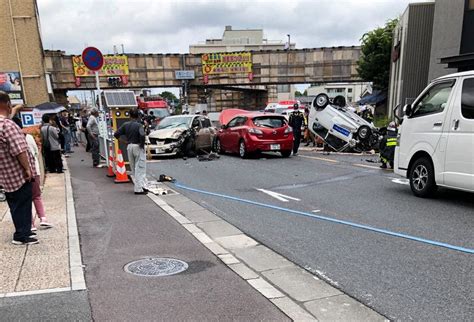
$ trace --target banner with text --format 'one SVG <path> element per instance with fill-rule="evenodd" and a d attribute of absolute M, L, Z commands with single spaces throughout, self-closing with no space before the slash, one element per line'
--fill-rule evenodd
<path fill-rule="evenodd" d="M 239 73 L 252 73 L 252 58 L 250 52 L 240 52 L 238 53 L 215 53 L 203 54 L 201 57 L 203 74 L 206 75 L 216 74 Z"/>
<path fill-rule="evenodd" d="M 118 76 L 128 76 L 129 74 L 128 57 L 125 55 L 104 55 L 104 64 L 101 70 L 99 70 L 99 76 L 109 77 Z M 77 56 L 72 57 L 74 73 L 75 77 L 91 77 L 95 76 L 95 72 L 88 69 L 84 64 L 81 55 Z"/>

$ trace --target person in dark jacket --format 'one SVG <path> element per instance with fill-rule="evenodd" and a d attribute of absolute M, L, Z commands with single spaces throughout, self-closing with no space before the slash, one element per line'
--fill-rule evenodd
<path fill-rule="evenodd" d="M 293 147 L 293 155 L 297 156 L 299 147 L 301 140 L 301 130 L 302 126 L 306 126 L 306 120 L 303 113 L 299 110 L 299 104 L 295 102 L 294 107 L 294 111 L 290 114 L 289 119 L 289 125 L 292 127 L 293 131 L 294 140 Z"/>
<path fill-rule="evenodd" d="M 395 149 L 397 142 L 397 134 L 398 134 L 395 122 L 390 122 L 387 128 L 387 133 L 383 138 L 380 144 L 380 157 L 382 165 L 379 167 L 386 169 L 388 163 L 393 170 L 394 158 Z"/>

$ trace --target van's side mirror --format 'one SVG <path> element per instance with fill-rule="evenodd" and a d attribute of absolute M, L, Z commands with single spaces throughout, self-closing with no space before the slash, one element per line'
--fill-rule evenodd
<path fill-rule="evenodd" d="M 410 104 L 406 104 L 403 108 L 404 115 L 408 116 L 409 117 L 411 116 L 412 112 L 412 108 Z"/>

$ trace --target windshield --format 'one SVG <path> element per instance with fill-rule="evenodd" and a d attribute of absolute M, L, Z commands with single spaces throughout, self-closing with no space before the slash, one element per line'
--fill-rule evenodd
<path fill-rule="evenodd" d="M 156 129 L 175 128 L 182 127 L 189 128 L 192 117 L 166 117 L 160 122 L 156 128 Z"/>
<path fill-rule="evenodd" d="M 163 118 L 169 116 L 170 114 L 168 110 L 169 109 L 163 108 L 154 108 L 152 109 L 148 109 L 148 113 L 150 116 L 150 112 L 153 112 L 153 116 L 155 116 L 157 118 Z"/>
<path fill-rule="evenodd" d="M 257 127 L 278 128 L 283 127 L 286 123 L 285 119 L 281 117 L 271 116 L 263 116 L 261 117 L 257 117 L 253 118 L 253 122 Z"/>

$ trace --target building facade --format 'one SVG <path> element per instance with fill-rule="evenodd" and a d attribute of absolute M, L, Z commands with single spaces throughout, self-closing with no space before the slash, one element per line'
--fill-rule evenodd
<path fill-rule="evenodd" d="M 397 106 L 411 103 L 420 93 L 432 79 L 455 72 L 474 69 L 474 43 L 471 38 L 474 31 L 474 0 L 437 0 L 432 2 L 416 3 L 410 4 L 402 15 L 398 24 L 394 31 L 389 91 L 389 116 L 392 116 L 393 109 Z"/>
<path fill-rule="evenodd" d="M 2 21 L 2 31 L 0 34 L 0 90 L 7 91 L 12 99 L 13 103 L 21 103 L 31 107 L 49 101 L 52 90 L 47 81 L 47 76 L 45 72 L 43 50 L 39 25 L 39 18 L 37 5 L 35 0 L 0 0 L 0 21 Z"/>
<path fill-rule="evenodd" d="M 221 39 L 206 39 L 206 41 L 201 43 L 195 44 L 189 46 L 189 52 L 192 54 L 199 54 L 221 52 L 253 51 L 260 50 L 282 50 L 287 49 L 288 45 L 287 42 L 275 40 L 269 40 L 264 37 L 263 29 L 233 29 L 232 26 L 226 26 L 223 35 Z M 292 50 L 295 48 L 295 44 L 293 42 L 290 46 Z"/>

